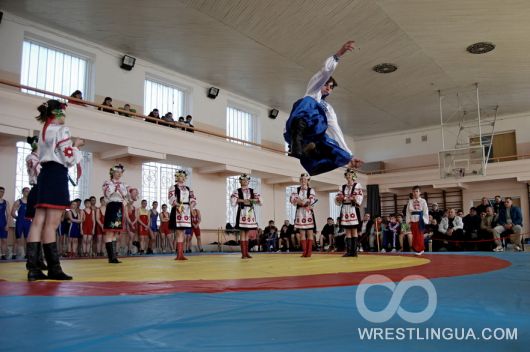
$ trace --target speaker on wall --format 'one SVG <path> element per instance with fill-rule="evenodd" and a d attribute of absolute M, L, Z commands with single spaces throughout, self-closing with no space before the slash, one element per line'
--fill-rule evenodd
<path fill-rule="evenodd" d="M 269 113 L 269 118 L 274 119 L 278 116 L 279 112 L 279 110 L 275 109 L 271 109 Z"/>

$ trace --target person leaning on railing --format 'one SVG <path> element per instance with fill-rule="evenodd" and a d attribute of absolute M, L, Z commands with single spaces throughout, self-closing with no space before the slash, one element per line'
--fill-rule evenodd
<path fill-rule="evenodd" d="M 105 98 L 101 105 L 110 107 L 112 108 L 112 98 L 110 97 L 105 97 Z M 108 109 L 99 107 L 98 110 L 109 113 L 114 114 L 116 113 L 113 109 Z"/>
<path fill-rule="evenodd" d="M 80 90 L 77 90 L 73 92 L 70 97 L 75 98 L 81 100 L 83 100 L 82 93 Z M 86 106 L 86 104 L 72 100 L 68 100 L 68 103 L 73 105 Z"/>
<path fill-rule="evenodd" d="M 136 110 L 132 108 L 131 108 L 130 104 L 126 104 L 122 107 L 119 107 L 120 110 L 131 111 L 129 112 L 136 113 Z M 127 117 L 132 117 L 132 115 L 124 112 L 118 112 L 119 115 Z"/>

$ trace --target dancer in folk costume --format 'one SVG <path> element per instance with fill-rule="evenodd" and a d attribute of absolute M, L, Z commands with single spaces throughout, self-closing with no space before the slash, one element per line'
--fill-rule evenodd
<path fill-rule="evenodd" d="M 70 206 L 68 183 L 68 168 L 80 163 L 81 155 L 78 148 L 84 144 L 83 140 L 79 139 L 72 141 L 69 129 L 64 125 L 66 105 L 56 100 L 49 100 L 37 108 L 40 114 L 36 119 L 44 124 L 39 139 L 40 164 L 42 167 L 37 182 L 39 186 L 37 192 L 36 209 L 27 243 L 27 257 L 28 281 L 47 279 L 62 280 L 72 280 L 71 276 L 65 274 L 61 268 L 56 240 L 56 230 L 59 225 L 63 211 Z M 39 266 L 39 255 L 41 248 L 41 241 L 48 267 L 48 275 L 43 274 Z M 78 177 L 82 174 L 78 164 Z"/>
<path fill-rule="evenodd" d="M 31 188 L 28 198 L 27 207 L 25 217 L 29 219 L 33 219 L 36 210 L 35 206 L 37 200 L 38 186 L 37 182 L 38 176 L 42 167 L 40 163 L 39 157 L 38 144 L 38 137 L 27 137 L 27 143 L 31 145 L 32 152 L 27 156 L 25 162 Z"/>
<path fill-rule="evenodd" d="M 356 179 L 356 172 L 352 169 L 348 168 L 344 174 L 347 183 L 341 186 L 340 190 L 337 194 L 335 200 L 337 205 L 341 206 L 340 217 L 340 223 L 345 231 L 345 237 L 346 253 L 342 256 L 347 257 L 357 257 L 358 235 L 357 230 L 360 222 L 356 208 L 356 206 L 360 206 L 363 201 L 363 193 L 361 185 L 355 181 Z"/>
<path fill-rule="evenodd" d="M 260 194 L 256 193 L 254 189 L 249 188 L 250 177 L 243 173 L 239 178 L 239 180 L 241 187 L 234 191 L 231 197 L 231 206 L 236 207 L 237 205 L 236 223 L 235 228 L 240 230 L 240 242 L 242 257 L 242 259 L 248 258 L 252 258 L 249 254 L 249 232 L 252 230 L 256 230 L 258 228 L 254 206 L 258 205 L 262 205 Z"/>
<path fill-rule="evenodd" d="M 299 231 L 301 238 L 301 244 L 303 251 L 302 257 L 311 257 L 312 253 L 314 231 L 316 227 L 313 205 L 317 201 L 315 197 L 315 191 L 309 186 L 310 178 L 307 173 L 302 173 L 300 177 L 300 185 L 295 192 L 292 193 L 290 197 L 290 201 L 296 208 L 294 224 L 294 228 Z"/>
<path fill-rule="evenodd" d="M 408 202 L 406 210 L 406 222 L 409 226 L 412 233 L 412 247 L 416 255 L 422 255 L 424 252 L 424 238 L 423 233 L 425 229 L 425 225 L 429 223 L 429 211 L 427 203 L 421 196 L 420 186 L 414 186 L 412 189 L 412 198 Z"/>
<path fill-rule="evenodd" d="M 32 220 L 35 216 L 38 190 L 38 186 L 37 181 L 42 167 L 40 163 L 38 147 L 38 136 L 27 137 L 27 143 L 30 144 L 32 152 L 25 159 L 27 171 L 31 188 L 28 197 L 25 218 Z M 47 267 L 43 259 L 43 253 L 41 248 L 38 253 L 38 265 L 41 270 L 47 270 Z"/>
<path fill-rule="evenodd" d="M 361 163 L 360 159 L 355 158 L 345 142 L 343 134 L 338 122 L 337 116 L 333 107 L 325 100 L 338 85 L 332 76 L 340 58 L 349 51 L 354 51 L 354 41 L 348 41 L 332 56 L 326 60 L 323 67 L 310 80 L 306 90 L 305 96 L 294 103 L 289 118 L 286 123 L 284 137 L 290 148 L 290 155 L 300 159 L 301 164 L 310 175 L 316 175 L 333 170 L 341 166 L 358 167 Z"/>
<path fill-rule="evenodd" d="M 117 247 L 116 245 L 117 237 L 120 233 L 125 231 L 125 208 L 127 204 L 127 198 L 129 187 L 124 183 L 121 180 L 124 170 L 124 166 L 121 164 L 117 164 L 109 169 L 110 179 L 105 181 L 102 187 L 106 202 L 106 207 L 104 219 L 105 245 L 109 263 L 121 263 L 117 258 Z"/>
<path fill-rule="evenodd" d="M 177 170 L 175 173 L 176 184 L 170 187 L 168 196 L 169 202 L 172 206 L 169 223 L 169 228 L 175 232 L 177 244 L 177 256 L 174 260 L 188 260 L 184 255 L 184 230 L 192 228 L 191 219 L 191 211 L 196 205 L 196 199 L 194 193 L 185 183 L 187 175 L 187 172 L 183 170 Z"/>

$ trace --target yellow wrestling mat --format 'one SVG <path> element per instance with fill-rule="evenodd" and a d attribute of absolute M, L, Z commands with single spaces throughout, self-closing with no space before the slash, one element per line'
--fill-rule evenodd
<path fill-rule="evenodd" d="M 343 273 L 368 272 L 372 271 L 419 266 L 429 263 L 429 259 L 410 256 L 388 255 L 362 255 L 357 258 L 344 258 L 339 255 L 315 254 L 310 258 L 302 258 L 298 254 L 254 254 L 252 259 L 242 260 L 239 255 L 204 255 L 190 256 L 188 261 L 175 261 L 171 256 L 137 257 L 130 257 L 120 258 L 122 264 L 109 264 L 106 259 L 91 259 L 63 260 L 61 264 L 65 272 L 74 276 L 76 282 L 146 282 L 192 280 L 228 280 L 270 278 Z M 15 282 L 22 282 L 27 280 L 25 266 L 25 262 L 0 264 L 0 280 Z"/>

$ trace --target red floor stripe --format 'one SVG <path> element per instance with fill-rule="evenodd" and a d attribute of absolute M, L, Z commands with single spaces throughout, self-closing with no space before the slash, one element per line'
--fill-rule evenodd
<path fill-rule="evenodd" d="M 385 275 L 394 281 L 400 281 L 407 275 L 421 275 L 427 278 L 437 278 L 459 276 L 483 273 L 502 269 L 512 265 L 509 261 L 487 256 L 445 255 L 424 255 L 432 262 L 420 266 L 365 272 L 328 274 L 267 278 L 228 280 L 198 280 L 151 282 L 77 282 L 73 281 L 67 282 L 0 282 L 0 296 L 97 296 L 167 294 L 180 292 L 211 293 L 242 291 L 271 290 L 314 288 L 356 285 L 367 276 L 373 274 Z M 356 259 L 351 258 L 351 262 L 354 266 Z"/>

